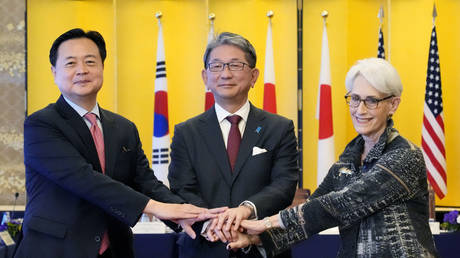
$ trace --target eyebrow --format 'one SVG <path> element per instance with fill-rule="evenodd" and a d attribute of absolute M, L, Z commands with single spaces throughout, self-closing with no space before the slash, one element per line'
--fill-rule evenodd
<path fill-rule="evenodd" d="M 64 60 L 73 59 L 74 58 L 78 58 L 75 56 L 68 56 L 64 58 Z M 84 57 L 84 58 L 93 57 L 93 58 L 97 58 L 96 55 L 90 54 L 85 56 Z"/>
<path fill-rule="evenodd" d="M 373 95 L 367 95 L 369 96 L 365 96 L 364 100 L 366 98 L 372 97 L 373 98 L 381 98 L 379 96 Z M 349 94 L 352 95 L 359 96 L 361 99 L 361 95 L 354 93 Z"/>
<path fill-rule="evenodd" d="M 219 58 L 213 58 L 215 59 L 211 59 L 210 62 L 225 62 Z M 233 58 L 228 62 L 237 61 L 242 62 L 245 61 L 238 58 Z"/>

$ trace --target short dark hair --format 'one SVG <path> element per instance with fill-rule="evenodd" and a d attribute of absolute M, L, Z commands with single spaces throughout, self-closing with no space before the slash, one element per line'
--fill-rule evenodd
<path fill-rule="evenodd" d="M 255 50 L 251 43 L 245 38 L 237 34 L 228 32 L 222 32 L 213 39 L 208 44 L 203 58 L 205 70 L 207 68 L 209 56 L 212 50 L 217 47 L 223 45 L 231 45 L 236 47 L 240 49 L 244 52 L 246 60 L 251 68 L 255 68 L 257 59 Z"/>
<path fill-rule="evenodd" d="M 86 32 L 80 28 L 74 28 L 64 33 L 57 38 L 53 43 L 50 50 L 49 56 L 50 64 L 55 67 L 58 56 L 58 49 L 61 44 L 66 41 L 71 39 L 82 38 L 87 38 L 93 41 L 97 45 L 103 64 L 106 57 L 106 45 L 104 39 L 100 33 L 96 31 L 88 31 Z"/>

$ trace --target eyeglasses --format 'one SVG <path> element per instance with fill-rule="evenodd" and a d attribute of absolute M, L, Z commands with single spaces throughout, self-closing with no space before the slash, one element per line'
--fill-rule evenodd
<path fill-rule="evenodd" d="M 348 94 L 344 96 L 346 102 L 349 106 L 353 108 L 357 108 L 360 104 L 362 102 L 364 102 L 364 105 L 369 109 L 374 109 L 378 107 L 379 102 L 389 99 L 395 96 L 391 95 L 380 99 L 372 97 L 366 97 L 365 99 L 361 99 L 359 95 L 351 94 L 353 95 L 349 95 Z"/>
<path fill-rule="evenodd" d="M 212 72 L 220 72 L 224 70 L 226 65 L 230 71 L 239 71 L 243 70 L 245 65 L 246 65 L 250 66 L 247 63 L 234 61 L 235 62 L 222 63 L 224 62 L 216 62 L 208 63 L 208 69 Z"/>

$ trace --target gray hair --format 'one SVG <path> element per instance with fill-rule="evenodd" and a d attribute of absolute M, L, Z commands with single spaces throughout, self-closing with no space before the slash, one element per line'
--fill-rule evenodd
<path fill-rule="evenodd" d="M 209 56 L 212 50 L 217 47 L 223 45 L 231 45 L 236 47 L 240 49 L 244 52 L 246 60 L 248 63 L 250 68 L 255 68 L 257 59 L 255 50 L 251 43 L 246 39 L 240 35 L 228 32 L 222 32 L 209 42 L 206 48 L 203 58 L 205 70 L 207 67 Z"/>
<path fill-rule="evenodd" d="M 357 60 L 356 64 L 351 67 L 346 76 L 345 81 L 347 92 L 349 92 L 352 90 L 354 81 L 358 75 L 362 76 L 378 91 L 389 95 L 400 96 L 403 89 L 402 85 L 401 80 L 398 73 L 394 67 L 387 61 L 383 59 L 379 58 L 369 58 L 365 59 Z"/>

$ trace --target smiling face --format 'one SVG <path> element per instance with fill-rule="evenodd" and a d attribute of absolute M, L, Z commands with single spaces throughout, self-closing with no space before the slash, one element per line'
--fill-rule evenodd
<path fill-rule="evenodd" d="M 244 65 L 243 71 L 230 71 L 226 64 L 223 71 L 216 72 L 212 72 L 208 69 L 204 69 L 202 72 L 202 77 L 207 89 L 211 90 L 217 103 L 224 107 L 227 105 L 242 105 L 246 102 L 250 88 L 253 87 L 259 74 L 258 69 L 249 67 L 248 65 Z M 247 64 L 248 62 L 245 57 L 245 53 L 240 49 L 232 45 L 222 45 L 213 49 L 209 55 L 208 63 L 219 62 L 225 63 L 232 62 L 242 62 Z"/>
<path fill-rule="evenodd" d="M 350 106 L 350 111 L 352 120 L 355 130 L 365 138 L 376 142 L 386 127 L 387 120 L 396 110 L 400 102 L 400 97 L 393 97 L 386 100 L 380 101 L 375 109 L 368 109 L 362 101 L 361 102 L 358 107 L 354 108 Z M 356 95 L 363 99 L 370 97 L 381 99 L 387 96 L 377 90 L 361 75 L 357 75 L 353 83 L 353 87 L 349 95 Z"/>
<path fill-rule="evenodd" d="M 91 40 L 87 38 L 76 38 L 65 41 L 59 45 L 56 65 L 51 67 L 55 82 L 62 94 L 76 104 L 85 108 L 86 104 L 95 105 L 97 93 L 101 89 L 103 81 L 103 65 L 97 45 Z"/>

